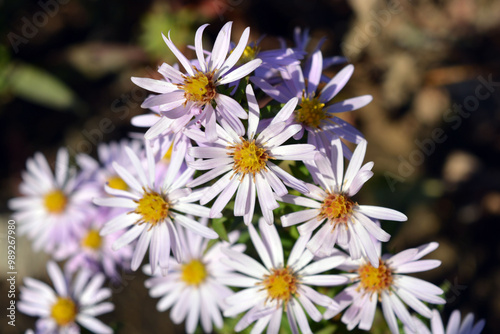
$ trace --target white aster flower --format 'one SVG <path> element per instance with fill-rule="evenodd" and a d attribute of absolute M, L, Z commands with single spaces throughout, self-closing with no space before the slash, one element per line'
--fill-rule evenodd
<path fill-rule="evenodd" d="M 147 139 L 151 139 L 156 135 L 161 133 L 167 128 L 171 126 L 171 119 L 183 118 L 183 122 L 177 125 L 177 130 L 181 129 L 194 117 L 194 121 L 200 121 L 205 126 L 207 139 L 213 141 L 217 139 L 216 126 L 216 119 L 223 119 L 233 126 L 241 136 L 244 132 L 244 127 L 239 118 L 246 119 L 247 115 L 243 108 L 232 98 L 217 91 L 217 87 L 234 82 L 246 76 L 261 64 L 261 59 L 255 59 L 233 70 L 233 69 L 245 50 L 249 36 L 249 28 L 245 29 L 236 47 L 229 53 L 232 22 L 227 22 L 219 33 L 209 56 L 205 56 L 202 44 L 202 34 L 208 24 L 203 25 L 197 30 L 195 38 L 195 49 L 199 67 L 194 66 L 175 46 L 169 37 L 163 37 L 167 45 L 177 58 L 187 73 L 185 74 L 165 63 L 159 67 L 159 71 L 165 78 L 165 80 L 157 80 L 146 78 L 132 78 L 133 82 L 139 86 L 159 94 L 146 99 L 142 105 L 143 109 L 158 106 L 163 117 L 145 134 Z"/>
<path fill-rule="evenodd" d="M 244 251 L 244 244 L 232 245 L 238 239 L 238 232 L 229 233 L 229 242 L 219 242 L 207 249 L 208 240 L 202 238 L 198 235 L 177 225 L 177 229 L 180 241 L 186 251 L 184 259 L 181 263 L 175 263 L 171 265 L 167 276 L 163 276 L 156 272 L 152 278 L 146 280 L 145 285 L 149 290 L 150 297 L 161 297 L 157 305 L 158 311 L 162 312 L 171 308 L 170 317 L 174 323 L 179 324 L 186 319 L 186 332 L 193 333 L 196 329 L 199 321 L 204 333 L 211 333 L 214 325 L 219 329 L 224 325 L 221 310 L 227 307 L 223 299 L 233 294 L 232 290 L 218 281 L 218 277 L 233 272 L 231 268 L 224 265 L 220 260 L 226 256 L 221 251 L 221 247 L 228 247 L 237 252 Z M 152 275 L 150 265 L 144 267 L 144 273 Z M 202 225 L 207 225 L 208 218 L 199 220 Z"/>
<path fill-rule="evenodd" d="M 304 223 L 297 228 L 301 234 L 308 234 L 320 227 L 307 245 L 308 249 L 317 255 L 330 255 L 334 250 L 335 243 L 348 249 L 352 258 L 357 259 L 363 257 L 369 260 L 374 267 L 378 266 L 378 257 L 374 243 L 371 237 L 384 242 L 390 240 L 390 235 L 380 228 L 372 219 L 382 219 L 400 221 L 404 221 L 408 218 L 403 214 L 394 210 L 377 206 L 361 205 L 353 201 L 352 197 L 360 190 L 363 185 L 374 174 L 371 170 L 373 163 L 362 164 L 366 150 L 366 141 L 362 141 L 357 147 L 344 175 L 344 161 L 341 144 L 337 140 L 330 149 L 331 155 L 328 159 L 321 153 L 317 153 L 314 165 L 309 166 L 311 173 L 320 186 L 308 185 L 309 192 L 306 196 L 310 198 L 287 195 L 278 198 L 277 200 L 311 208 L 281 216 L 281 222 L 284 227 Z"/>
<path fill-rule="evenodd" d="M 35 153 L 34 157 L 27 160 L 27 171 L 22 173 L 23 181 L 20 186 L 20 191 L 23 196 L 11 199 L 8 204 L 10 209 L 15 210 L 13 217 L 19 224 L 19 231 L 21 235 L 26 234 L 33 242 L 33 246 L 36 251 L 41 249 L 59 258 L 64 258 L 67 254 L 65 246 L 73 240 L 80 226 L 95 209 L 91 201 L 91 197 L 99 193 L 94 184 L 88 182 L 77 173 L 76 169 L 69 167 L 69 155 L 66 149 L 61 148 L 58 152 L 55 164 L 55 176 L 45 157 L 39 152 Z"/>
<path fill-rule="evenodd" d="M 235 331 L 239 332 L 255 322 L 252 333 L 262 333 L 267 326 L 267 334 L 275 334 L 279 332 L 282 315 L 285 310 L 292 333 L 312 333 L 308 321 L 306 314 L 313 320 L 317 322 L 322 319 L 322 315 L 314 304 L 326 307 L 339 307 L 330 298 L 312 289 L 309 285 L 322 286 L 333 286 L 347 283 L 348 279 L 340 275 L 318 275 L 318 274 L 336 267 L 344 261 L 343 256 L 333 256 L 310 263 L 315 256 L 304 247 L 309 237 L 303 235 L 297 240 L 285 265 L 280 237 L 274 225 L 267 225 L 262 218 L 259 222 L 259 227 L 262 239 L 252 225 L 248 226 L 252 241 L 264 266 L 247 255 L 228 249 L 222 250 L 229 257 L 221 261 L 242 274 L 228 274 L 222 280 L 226 285 L 246 288 L 225 299 L 231 306 L 223 312 L 225 316 L 233 316 L 248 310 L 235 327 Z"/>
<path fill-rule="evenodd" d="M 130 210 L 119 215 L 108 221 L 100 232 L 102 236 L 125 229 L 129 229 L 121 237 L 116 240 L 112 247 L 117 250 L 138 238 L 139 239 L 132 258 L 131 269 L 136 270 L 140 265 L 146 251 L 150 248 L 149 257 L 153 272 L 158 264 L 165 274 L 168 269 L 169 255 L 171 249 L 178 262 L 182 260 L 183 252 L 174 223 L 179 224 L 206 238 L 214 239 L 218 237 L 217 233 L 207 227 L 200 224 L 184 214 L 204 217 L 208 217 L 209 209 L 200 205 L 191 203 L 199 200 L 200 194 L 184 187 L 192 176 L 194 170 L 188 169 L 180 175 L 179 170 L 184 161 L 183 159 L 172 160 L 161 184 L 157 181 L 156 172 L 156 164 L 150 144 L 146 142 L 146 152 L 147 170 L 135 153 L 127 147 L 126 152 L 135 169 L 137 177 L 135 177 L 123 167 L 115 163 L 113 165 L 117 173 L 125 182 L 131 190 L 125 191 L 105 186 L 106 192 L 115 197 L 109 198 L 97 198 L 93 201 L 98 205 L 104 206 L 125 208 Z M 172 149 L 175 151 L 179 150 L 185 152 L 186 148 L 182 143 Z"/>
<path fill-rule="evenodd" d="M 258 196 L 261 210 L 267 223 L 272 224 L 274 220 L 272 211 L 279 206 L 273 195 L 273 190 L 279 197 L 289 193 L 285 185 L 304 192 L 308 191 L 303 181 L 298 180 L 270 161 L 275 159 L 282 160 L 302 160 L 313 159 L 315 152 L 314 146 L 306 144 L 281 145 L 301 129 L 299 125 L 286 126 L 284 121 L 296 106 L 297 99 L 290 100 L 280 111 L 269 125 L 258 136 L 256 133 L 259 122 L 260 111 L 252 89 L 249 84 L 246 89 L 249 107 L 248 129 L 246 138 L 239 135 L 226 122 L 222 121 L 222 127 L 217 126 L 218 140 L 212 143 L 203 143 L 203 136 L 192 131 L 188 134 L 199 143 L 206 144 L 202 147 L 193 147 L 188 150 L 189 154 L 195 158 L 206 159 L 188 162 L 189 166 L 198 170 L 211 170 L 188 184 L 189 187 L 194 187 L 205 183 L 223 174 L 220 179 L 206 190 L 200 201 L 201 205 L 207 203 L 219 194 L 210 211 L 211 217 L 219 214 L 236 192 L 234 211 L 235 216 L 243 216 L 245 224 L 250 224 L 254 212 L 256 192 Z"/>
<path fill-rule="evenodd" d="M 432 311 L 431 325 L 430 330 L 421 320 L 414 316 L 414 320 L 416 329 L 415 331 L 410 330 L 409 328 L 405 327 L 405 332 L 408 334 L 480 334 L 484 328 L 485 324 L 485 320 L 481 320 L 474 324 L 474 315 L 471 313 L 467 314 L 465 318 L 461 322 L 461 315 L 459 310 L 453 310 L 445 330 L 440 313 L 436 310 Z"/>
<path fill-rule="evenodd" d="M 420 260 L 423 256 L 427 255 L 438 247 L 438 243 L 434 242 L 416 248 L 408 249 L 392 256 L 388 255 L 381 257 L 381 243 L 377 242 L 377 251 L 379 255 L 379 263 L 378 268 L 363 260 L 353 260 L 346 257 L 346 261 L 338 268 L 353 273 L 345 274 L 354 284 L 346 288 L 334 298 L 340 307 L 330 307 L 324 314 L 325 320 L 333 317 L 347 308 L 340 320 L 347 325 L 348 331 L 357 326 L 363 330 L 370 330 L 372 325 L 378 300 L 381 302 L 384 316 L 391 332 L 395 334 L 399 333 L 397 318 L 406 326 L 415 331 L 415 323 L 404 303 L 423 316 L 428 318 L 432 318 L 432 311 L 423 302 L 435 304 L 444 304 L 445 300 L 439 296 L 444 291 L 435 285 L 421 279 L 405 275 L 409 273 L 421 272 L 433 269 L 439 266 L 441 262 L 437 260 Z"/>
<path fill-rule="evenodd" d="M 104 195 L 104 186 L 106 183 L 109 187 L 121 190 L 128 190 L 128 186 L 117 174 L 113 167 L 113 163 L 117 163 L 126 168 L 131 170 L 132 165 L 124 149 L 128 147 L 138 155 L 141 153 L 143 144 L 141 140 L 122 140 L 118 142 L 113 141 L 109 143 L 102 143 L 97 146 L 97 160 L 90 156 L 82 153 L 77 155 L 76 159 L 84 175 L 91 180 L 97 182 L 98 186 L 102 191 L 102 195 Z"/>
<path fill-rule="evenodd" d="M 101 273 L 94 275 L 90 272 L 83 270 L 77 274 L 72 282 L 64 276 L 55 262 L 50 261 L 47 265 L 47 270 L 55 289 L 40 281 L 29 277 L 24 279 L 25 286 L 20 289 L 20 300 L 18 304 L 19 310 L 27 315 L 41 317 L 36 323 L 36 334 L 59 334 L 80 333 L 80 325 L 93 333 L 102 334 L 113 333 L 113 329 L 94 317 L 113 311 L 114 305 L 110 302 L 102 302 L 111 295 L 111 289 L 101 287 L 106 279 Z"/>
<path fill-rule="evenodd" d="M 100 231 L 104 224 L 112 217 L 116 215 L 116 211 L 112 209 L 104 207 L 100 207 L 96 214 L 83 225 L 77 236 L 77 242 L 75 242 L 65 266 L 67 273 L 73 273 L 82 268 L 85 268 L 93 273 L 102 272 L 115 283 L 119 283 L 121 279 L 120 273 L 130 271 L 130 263 L 133 251 L 132 245 L 127 245 L 114 252 L 111 245 L 125 232 L 122 231 L 104 236 L 100 236 Z"/>

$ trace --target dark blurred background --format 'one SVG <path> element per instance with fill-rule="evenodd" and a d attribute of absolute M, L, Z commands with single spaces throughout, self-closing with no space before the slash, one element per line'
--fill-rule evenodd
<path fill-rule="evenodd" d="M 6 306 L 6 225 L 9 215 L 7 200 L 18 195 L 18 187 L 26 159 L 41 150 L 51 161 L 60 145 L 68 147 L 71 152 L 95 153 L 96 142 L 120 139 L 135 128 L 130 125 L 130 117 L 145 112 L 139 107 L 147 93 L 131 84 L 130 76 L 157 77 L 156 67 L 163 62 L 174 63 L 175 59 L 162 40 L 160 33 L 170 31 L 175 44 L 188 54 L 195 56 L 186 46 L 192 44 L 197 26 L 209 22 L 205 35 L 207 42 L 212 41 L 225 22 L 233 21 L 233 41 L 238 38 L 245 27 L 251 26 L 251 41 L 266 33 L 261 49 L 278 47 L 278 37 L 286 38 L 290 47 L 295 26 L 311 29 L 313 47 L 324 35 L 327 39 L 322 49 L 325 56 L 344 55 L 357 69 L 338 99 L 367 94 L 373 95 L 374 101 L 366 107 L 342 116 L 361 130 L 368 140 L 367 160 L 375 161 L 375 175 L 362 192 L 360 202 L 382 205 L 403 211 L 410 217 L 407 223 L 383 222 L 383 228 L 395 234 L 388 246 L 392 252 L 437 240 L 441 246 L 430 256 L 443 262 L 441 267 L 421 276 L 447 288 L 445 320 L 453 309 L 474 313 L 487 321 L 485 333 L 500 333 L 500 248 L 499 244 L 500 183 L 500 2 L 492 0 L 392 1 L 373 0 L 327 1 L 265 1 L 236 0 L 168 1 L 0 0 L 0 132 L 1 262 L 1 308 Z M 141 273 L 124 274 L 124 286 L 114 286 L 116 311 L 103 320 L 119 322 L 120 333 L 141 333 L 172 332 L 168 314 L 155 311 L 156 300 L 148 298 Z M 45 254 L 34 254 L 27 240 L 18 237 L 18 288 L 24 275 L 45 279 Z M 1 333 L 20 333 L 35 322 L 18 312 L 15 329 L 8 325 L 5 316 L 0 323 Z M 333 76 L 339 68 L 328 69 L 327 74 Z"/>

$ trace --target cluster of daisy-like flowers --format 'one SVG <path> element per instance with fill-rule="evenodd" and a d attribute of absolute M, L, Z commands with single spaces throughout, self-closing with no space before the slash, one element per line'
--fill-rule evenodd
<path fill-rule="evenodd" d="M 359 204 L 355 196 L 372 176 L 373 162 L 364 163 L 367 144 L 361 133 L 336 114 L 359 109 L 373 99 L 367 95 L 340 101 L 337 97 L 353 73 L 354 67 L 348 64 L 330 79 L 323 69 L 346 62 L 342 57 L 324 58 L 320 49 L 322 41 L 308 52 L 309 36 L 307 32 L 295 31 L 295 47 L 261 51 L 258 43 L 249 43 L 249 28 L 245 29 L 237 43 L 232 43 L 230 21 L 220 31 L 210 52 L 203 47 L 204 24 L 197 30 L 194 43 L 195 59 L 188 59 L 172 42 L 169 35 L 163 39 L 181 64 L 163 64 L 157 69 L 164 79 L 132 78 L 133 83 L 154 93 L 141 104 L 152 112 L 132 119 L 134 125 L 148 128 L 143 138 L 99 145 L 97 159 L 82 154 L 75 157 L 78 168 L 70 167 L 68 152 L 62 148 L 58 153 L 53 173 L 46 159 L 39 153 L 29 160 L 20 189 L 23 196 L 9 201 L 20 231 L 32 239 L 35 250 L 43 249 L 57 260 L 65 260 L 64 275 L 52 261 L 47 268 L 56 290 L 31 278 L 26 279 L 19 306 L 21 311 L 39 318 L 35 333 L 78 333 L 80 325 L 96 333 L 109 333 L 113 330 L 93 317 L 113 310 L 113 304 L 102 301 L 110 295 L 110 290 L 102 287 L 105 277 L 119 283 L 121 272 L 140 268 L 147 254 L 148 262 L 142 269 L 150 277 L 145 283 L 152 297 L 158 297 L 157 311 L 169 311 L 174 324 L 184 322 L 187 333 L 194 333 L 199 325 L 206 334 L 229 325 L 236 333 L 253 325 L 251 333 L 279 333 L 284 312 L 291 333 L 312 333 L 311 322 L 325 321 L 343 312 L 340 320 L 350 329 L 370 330 L 379 304 L 391 332 L 428 333 L 429 329 L 413 312 L 431 320 L 433 333 L 444 332 L 439 313 L 431 308 L 433 304 L 444 304 L 443 290 L 435 285 L 407 274 L 430 270 L 439 266 L 441 261 L 421 259 L 439 246 L 434 242 L 393 255 L 381 255 L 382 244 L 392 237 L 381 227 L 380 220 L 405 221 L 406 215 L 389 208 Z M 461 327 L 455 313 L 446 333 L 479 333 L 485 323 L 473 324 L 473 318 L 467 317 Z"/>

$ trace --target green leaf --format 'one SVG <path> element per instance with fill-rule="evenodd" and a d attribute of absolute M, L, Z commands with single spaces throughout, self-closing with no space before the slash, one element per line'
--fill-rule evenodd
<path fill-rule="evenodd" d="M 225 241 L 229 241 L 226 228 L 225 227 L 224 223 L 226 220 L 225 216 L 221 218 L 216 219 L 212 219 L 212 227 L 217 234 L 218 234 L 221 239 Z"/>
<path fill-rule="evenodd" d="M 12 93 L 17 96 L 48 108 L 59 110 L 69 109 L 76 104 L 77 98 L 73 91 L 57 78 L 48 72 L 44 70 L 28 64 L 21 63 L 17 63 L 12 69 L 7 79 L 9 87 Z"/>

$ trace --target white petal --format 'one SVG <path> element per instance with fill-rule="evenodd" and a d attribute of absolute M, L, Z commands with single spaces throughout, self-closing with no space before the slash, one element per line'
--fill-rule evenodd
<path fill-rule="evenodd" d="M 47 270 L 50 278 L 58 295 L 62 296 L 64 297 L 68 295 L 67 284 L 63 274 L 58 266 L 55 262 L 51 261 L 50 260 L 47 264 Z"/>
<path fill-rule="evenodd" d="M 133 256 L 131 262 L 131 270 L 136 271 L 141 264 L 147 250 L 148 250 L 151 238 L 156 229 L 154 227 L 151 229 L 146 229 L 144 228 L 134 251 Z"/>
<path fill-rule="evenodd" d="M 76 321 L 84 327 L 91 331 L 95 333 L 106 334 L 112 334 L 113 330 L 108 326 L 103 323 L 99 320 L 93 317 L 82 314 L 78 314 L 76 317 Z"/>
<path fill-rule="evenodd" d="M 237 63 L 244 51 L 246 47 L 248 41 L 250 30 L 248 26 L 242 34 L 238 43 L 232 51 L 229 56 L 221 67 L 220 71 L 216 75 L 217 78 L 221 77 L 231 69 Z"/>
<path fill-rule="evenodd" d="M 198 234 L 205 238 L 212 239 L 217 239 L 218 235 L 216 232 L 192 219 L 182 215 L 172 212 L 171 214 L 175 222 L 181 223 L 181 225 L 197 234 Z"/>
<path fill-rule="evenodd" d="M 194 72 L 189 61 L 175 46 L 172 42 L 170 38 L 170 31 L 168 34 L 168 39 L 165 35 L 161 34 L 166 44 L 182 65 L 186 71 L 190 76 L 194 76 Z"/>
<path fill-rule="evenodd" d="M 366 215 L 371 218 L 386 220 L 399 221 L 407 221 L 407 216 L 398 211 L 392 209 L 375 206 L 363 205 L 358 206 L 360 212 Z"/>

